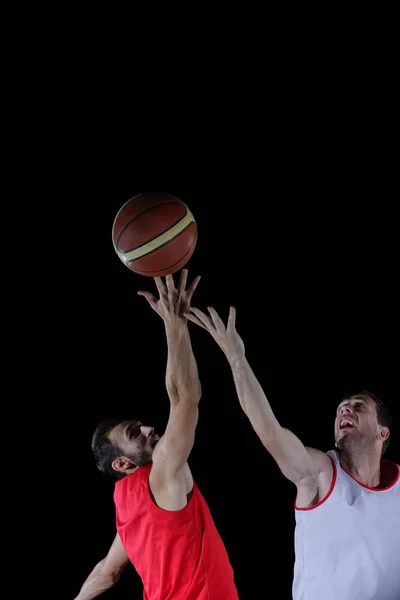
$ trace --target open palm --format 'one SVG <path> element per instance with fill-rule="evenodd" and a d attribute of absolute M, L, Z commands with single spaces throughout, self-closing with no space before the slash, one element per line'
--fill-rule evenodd
<path fill-rule="evenodd" d="M 245 353 L 245 349 L 244 344 L 235 327 L 236 311 L 234 307 L 230 307 L 227 325 L 225 326 L 222 320 L 214 308 L 208 306 L 209 316 L 197 308 L 192 307 L 189 313 L 184 314 L 189 320 L 203 328 L 209 332 L 225 354 L 228 360 L 231 365 L 239 358 L 243 357 Z"/>
<path fill-rule="evenodd" d="M 187 290 L 186 287 L 188 273 L 187 269 L 182 269 L 180 280 L 177 287 L 175 287 L 173 276 L 171 275 L 166 276 L 166 285 L 159 276 L 154 279 L 159 294 L 159 298 L 155 297 L 151 292 L 142 290 L 138 291 L 138 295 L 143 295 L 153 309 L 164 321 L 166 325 L 172 325 L 180 321 L 186 322 L 185 314 L 190 310 L 190 303 L 194 292 L 200 280 L 200 276 L 196 277 Z"/>

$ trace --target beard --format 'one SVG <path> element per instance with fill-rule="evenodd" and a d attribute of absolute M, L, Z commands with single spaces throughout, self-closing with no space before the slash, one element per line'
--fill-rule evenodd
<path fill-rule="evenodd" d="M 368 436 L 357 431 L 350 434 L 347 434 L 337 442 L 337 446 L 340 451 L 352 456 L 353 457 L 365 456 L 366 454 L 370 454 L 375 444 L 376 436 Z"/>
<path fill-rule="evenodd" d="M 154 436 L 150 439 L 150 443 L 152 447 L 152 450 L 145 449 L 139 452 L 130 454 L 128 457 L 138 467 L 142 467 L 147 465 L 152 462 L 152 457 L 154 448 L 159 440 Z"/>
<path fill-rule="evenodd" d="M 143 467 L 152 462 L 152 452 L 148 451 L 144 451 L 139 453 L 131 454 L 127 457 L 138 467 Z"/>

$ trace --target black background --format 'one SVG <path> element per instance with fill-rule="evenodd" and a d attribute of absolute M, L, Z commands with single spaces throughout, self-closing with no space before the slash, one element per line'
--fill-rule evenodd
<path fill-rule="evenodd" d="M 391 195 L 381 180 L 372 180 L 367 170 L 359 175 L 339 166 L 315 177 L 298 170 L 270 172 L 270 181 L 224 185 L 207 182 L 203 189 L 187 192 L 157 185 L 156 191 L 173 193 L 189 206 L 198 224 L 198 244 L 188 264 L 190 282 L 197 273 L 203 276 L 191 304 L 203 309 L 212 304 L 225 320 L 231 303 L 237 310 L 236 328 L 244 340 L 247 357 L 282 425 L 294 431 L 304 443 L 327 451 L 333 447 L 333 425 L 336 406 L 344 393 L 368 389 L 385 401 L 395 418 L 398 414 L 398 258 L 397 221 Z M 112 246 L 111 229 L 115 214 L 123 203 L 138 193 L 153 190 L 124 167 L 107 172 L 106 161 L 97 174 L 96 185 L 84 199 L 65 206 L 69 224 L 61 230 L 70 257 L 62 262 L 62 275 L 47 302 L 50 309 L 62 299 L 63 317 L 53 337 L 69 348 L 60 364 L 54 358 L 53 378 L 63 399 L 63 425 L 64 497 L 68 505 L 62 545 L 71 549 L 65 590 L 66 597 L 73 598 L 97 561 L 104 557 L 115 535 L 113 485 L 95 469 L 89 443 L 96 423 L 105 417 L 126 412 L 162 433 L 168 417 L 168 400 L 164 385 L 166 346 L 162 321 L 136 293 L 140 288 L 156 291 L 154 281 L 131 272 L 121 263 Z M 196 439 L 189 463 L 228 550 L 241 600 L 266 596 L 277 588 L 281 599 L 290 599 L 294 557 L 294 485 L 285 479 L 253 431 L 237 400 L 229 366 L 219 347 L 205 331 L 189 323 L 203 390 Z M 104 594 L 104 598 L 141 598 L 142 584 L 134 569 L 129 564 L 116 587 Z M 399 462 L 399 441 L 395 431 L 386 457 Z"/>
<path fill-rule="evenodd" d="M 190 19 L 190 36 L 180 27 L 166 29 L 164 21 L 126 18 L 126 33 L 108 12 L 72 13 L 27 24 L 30 38 L 12 66 L 5 122 L 9 138 L 6 143 L 4 204 L 16 214 L 3 216 L 3 236 L 10 238 L 3 251 L 4 420 L 3 465 L 8 505 L 4 521 L 10 521 L 15 539 L 16 587 L 24 578 L 32 591 L 50 586 L 50 597 L 72 599 L 95 564 L 106 554 L 115 532 L 112 485 L 96 471 L 90 451 L 90 438 L 99 418 L 126 411 L 163 431 L 169 413 L 164 384 L 166 350 L 162 322 L 136 291 L 155 284 L 129 271 L 116 256 L 111 241 L 112 220 L 122 204 L 141 191 L 162 190 L 178 195 L 192 209 L 200 229 L 197 248 L 189 263 L 189 277 L 203 276 L 192 303 L 204 309 L 210 303 L 226 318 L 230 303 L 237 308 L 237 327 L 245 343 L 248 358 L 283 426 L 291 428 L 305 443 L 326 450 L 332 447 L 335 409 L 343 394 L 367 388 L 385 400 L 396 420 L 387 457 L 399 462 L 398 416 L 399 264 L 397 112 L 391 28 L 380 26 L 379 14 L 352 17 L 332 14 L 303 22 L 286 14 L 266 25 L 265 19 L 225 20 L 217 35 L 216 19 L 196 37 L 197 19 Z M 293 568 L 294 486 L 284 478 L 259 441 L 240 408 L 226 359 L 206 331 L 190 326 L 203 388 L 199 425 L 190 464 L 231 556 L 241 600 L 270 596 L 290 599 Z M 132 567 L 127 567 L 120 582 L 103 598 L 142 598 L 141 584 Z M 24 570 L 35 558 L 38 563 L 32 579 Z M 25 533 L 28 523 L 38 529 L 36 535 Z M 21 484 L 20 507 L 13 486 Z M 33 481 L 25 480 L 30 467 Z"/>

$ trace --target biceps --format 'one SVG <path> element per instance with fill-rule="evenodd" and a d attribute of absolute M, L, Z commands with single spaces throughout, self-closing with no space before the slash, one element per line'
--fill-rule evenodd
<path fill-rule="evenodd" d="M 193 446 L 195 437 L 195 432 L 199 415 L 197 403 L 192 405 L 183 407 L 178 405 L 176 406 L 171 405 L 170 416 L 164 436 L 160 441 L 161 445 L 159 458 L 165 463 L 164 468 L 169 475 L 174 475 L 184 466 L 189 456 Z"/>
<path fill-rule="evenodd" d="M 320 466 L 318 458 L 315 453 L 311 453 L 304 445 L 295 434 L 289 430 L 279 426 L 276 430 L 273 437 L 265 447 L 270 453 L 277 463 L 282 473 L 291 481 L 296 484 L 303 479 L 311 477 L 312 478 L 317 476 L 320 470 Z M 317 453 L 324 454 L 319 451 L 314 451 Z"/>

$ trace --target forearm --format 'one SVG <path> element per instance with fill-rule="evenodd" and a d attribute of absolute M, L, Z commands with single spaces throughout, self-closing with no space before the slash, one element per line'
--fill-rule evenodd
<path fill-rule="evenodd" d="M 244 354 L 240 358 L 236 358 L 231 364 L 232 373 L 237 393 L 241 406 L 259 437 L 266 446 L 271 439 L 280 426 L 273 412 L 265 394 L 248 362 Z"/>
<path fill-rule="evenodd" d="M 117 575 L 113 576 L 109 575 L 105 576 L 102 572 L 102 568 L 105 561 L 104 560 L 98 563 L 84 583 L 78 595 L 74 600 L 92 600 L 113 586 L 118 579 Z"/>
<path fill-rule="evenodd" d="M 196 360 L 193 351 L 188 328 L 186 323 L 182 323 L 181 325 L 172 327 L 166 327 L 166 331 L 168 351 L 166 374 L 166 386 L 170 395 L 171 401 L 178 401 L 187 404 L 199 403 L 201 395 L 201 387 Z"/>

